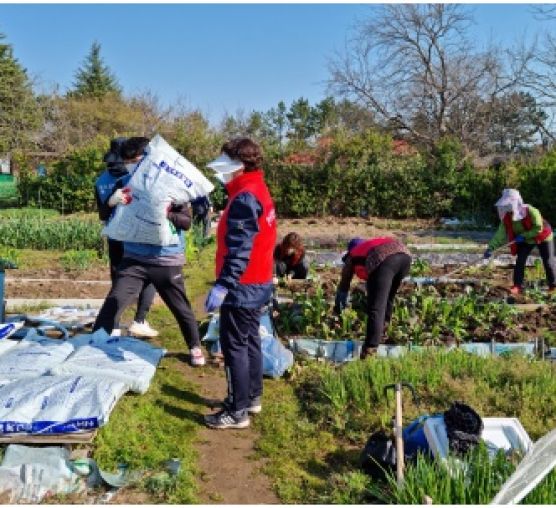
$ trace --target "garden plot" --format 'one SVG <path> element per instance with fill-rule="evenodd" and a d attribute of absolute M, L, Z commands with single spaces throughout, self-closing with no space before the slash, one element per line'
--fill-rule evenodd
<path fill-rule="evenodd" d="M 502 279 L 498 268 L 490 272 L 484 282 L 472 285 L 452 284 L 438 284 L 420 287 L 413 284 L 404 283 L 397 296 L 391 323 L 384 338 L 387 344 L 400 345 L 411 343 L 418 345 L 451 345 L 466 342 L 530 342 L 542 338 L 548 346 L 556 339 L 556 314 L 553 303 L 541 290 L 532 290 L 514 300 L 518 303 L 544 303 L 533 307 L 530 312 L 521 312 L 518 306 L 507 303 L 509 280 Z M 333 303 L 340 270 L 331 267 L 314 271 L 313 280 L 283 281 L 278 291 L 279 302 L 276 307 L 275 323 L 279 336 L 283 338 L 311 337 L 326 340 L 364 339 L 366 320 L 366 299 L 364 285 L 354 286 L 351 293 L 351 306 L 338 316 L 333 313 Z"/>

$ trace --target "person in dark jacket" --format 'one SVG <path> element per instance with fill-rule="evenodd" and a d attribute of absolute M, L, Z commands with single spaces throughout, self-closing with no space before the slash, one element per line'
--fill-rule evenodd
<path fill-rule="evenodd" d="M 281 277 L 290 276 L 294 279 L 306 279 L 308 274 L 309 265 L 305 258 L 305 249 L 301 238 L 296 232 L 290 232 L 284 238 L 281 243 L 277 245 L 274 251 L 275 271 L 277 277 Z"/>
<path fill-rule="evenodd" d="M 137 163 L 132 160 L 124 161 L 121 154 L 121 148 L 127 138 L 117 138 L 111 141 L 110 150 L 105 155 L 106 170 L 97 178 L 95 185 L 95 196 L 100 220 L 106 224 L 111 218 L 118 203 L 127 204 L 131 199 L 126 186 L 131 176 L 128 170 Z M 134 319 L 128 330 L 131 334 L 144 337 L 156 337 L 159 333 L 148 324 L 146 317 L 156 295 L 156 291 L 153 285 L 149 284 L 140 290 L 137 303 L 137 308 Z M 108 238 L 108 252 L 110 264 L 110 275 L 113 284 L 115 280 L 117 271 L 117 266 L 121 263 L 123 255 L 123 243 L 119 241 Z M 119 332 L 119 320 L 112 333 L 116 336 Z"/>
<path fill-rule="evenodd" d="M 394 298 L 404 277 L 408 275 L 411 263 L 410 253 L 403 243 L 396 239 L 389 237 L 377 237 L 366 240 L 359 238 L 352 239 L 348 244 L 348 249 L 343 259 L 344 263 L 340 283 L 337 289 L 335 304 L 335 310 L 338 314 L 346 307 L 351 281 L 355 273 L 361 280 L 366 281 L 367 291 L 367 321 L 366 338 L 360 356 L 363 359 L 375 353 L 385 330 L 385 326 L 389 323 L 392 313 Z"/>
<path fill-rule="evenodd" d="M 131 302 L 136 294 L 145 287 L 152 283 L 176 319 L 190 351 L 190 361 L 193 366 L 201 366 L 206 363 L 201 347 L 197 323 L 189 301 L 186 296 L 182 271 L 185 260 L 184 251 L 186 247 L 183 232 L 191 227 L 191 218 L 186 205 L 178 205 L 172 204 L 167 211 L 168 220 L 177 228 L 178 241 L 175 245 L 163 246 L 130 242 L 123 242 L 123 257 L 118 267 L 115 281 L 96 319 L 93 330 L 102 328 L 111 333 L 122 312 Z M 126 160 L 136 160 L 136 165 L 141 158 L 148 142 L 147 138 L 131 138 L 122 145 L 122 157 Z"/>
<path fill-rule="evenodd" d="M 208 427 L 220 429 L 249 427 L 250 423 L 249 413 L 261 412 L 262 380 L 262 356 L 259 326 L 262 309 L 271 300 L 273 288 L 273 252 L 276 240 L 276 218 L 274 205 L 261 170 L 262 152 L 259 146 L 249 138 L 238 138 L 225 143 L 222 148 L 222 155 L 208 165 L 225 185 L 228 193 L 228 203 L 219 221 L 217 230 L 216 281 L 207 298 L 205 308 L 208 313 L 220 308 L 220 342 L 223 354 L 228 382 L 228 394 L 221 411 L 204 417 Z"/>

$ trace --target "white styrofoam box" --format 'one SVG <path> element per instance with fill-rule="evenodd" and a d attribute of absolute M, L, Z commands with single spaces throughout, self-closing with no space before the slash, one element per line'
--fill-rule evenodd
<path fill-rule="evenodd" d="M 482 419 L 484 427 L 481 437 L 489 449 L 494 453 L 500 448 L 506 451 L 513 450 L 520 451 L 525 453 L 532 445 L 532 441 L 518 419 L 517 418 L 495 417 L 486 417 Z M 424 428 L 425 435 L 434 456 L 441 459 L 447 459 L 449 452 L 449 444 L 443 416 L 429 418 L 425 421 Z"/>

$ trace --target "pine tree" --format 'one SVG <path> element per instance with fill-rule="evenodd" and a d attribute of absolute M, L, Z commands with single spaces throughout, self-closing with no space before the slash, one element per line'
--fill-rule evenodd
<path fill-rule="evenodd" d="M 75 76 L 74 89 L 68 94 L 73 97 L 84 98 L 101 98 L 110 94 L 121 95 L 121 90 L 116 79 L 108 67 L 104 64 L 100 55 L 101 45 L 97 42 L 93 42 L 91 49 L 82 66 L 77 71 Z"/>
<path fill-rule="evenodd" d="M 4 42 L 5 36 L 0 33 L 0 155 L 14 149 L 28 146 L 31 142 L 35 133 L 41 122 L 41 116 L 39 107 L 33 92 L 31 83 L 25 70 L 14 57 L 12 46 Z"/>

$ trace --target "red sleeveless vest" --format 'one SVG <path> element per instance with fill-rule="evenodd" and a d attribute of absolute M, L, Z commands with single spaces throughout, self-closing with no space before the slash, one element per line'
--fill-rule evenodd
<path fill-rule="evenodd" d="M 516 236 L 513 231 L 512 222 L 512 213 L 508 211 L 504 216 L 503 222 L 505 227 L 508 242 L 512 242 Z M 539 234 L 535 237 L 535 241 L 537 244 L 542 242 L 552 233 L 552 229 L 549 223 L 543 219 L 543 227 Z M 520 221 L 525 231 L 531 230 L 533 226 L 528 208 L 524 218 Z M 513 243 L 510 248 L 512 256 L 517 254 L 517 244 Z"/>
<path fill-rule="evenodd" d="M 350 251 L 349 254 L 351 258 L 363 258 L 363 262 L 354 264 L 354 272 L 361 280 L 367 280 L 368 276 L 364 260 L 367 256 L 370 250 L 380 245 L 394 241 L 394 238 L 390 237 L 377 237 L 366 241 L 359 244 Z"/>
<path fill-rule="evenodd" d="M 263 208 L 262 213 L 258 220 L 259 231 L 255 236 L 249 261 L 245 270 L 239 281 L 242 284 L 264 284 L 272 282 L 273 270 L 273 255 L 277 233 L 275 207 L 264 179 L 262 170 L 256 170 L 240 175 L 226 185 L 228 196 L 228 203 L 219 221 L 217 231 L 216 272 L 216 279 L 220 275 L 228 249 L 225 241 L 227 230 L 227 219 L 230 206 L 237 195 L 247 192 L 255 196 Z"/>

